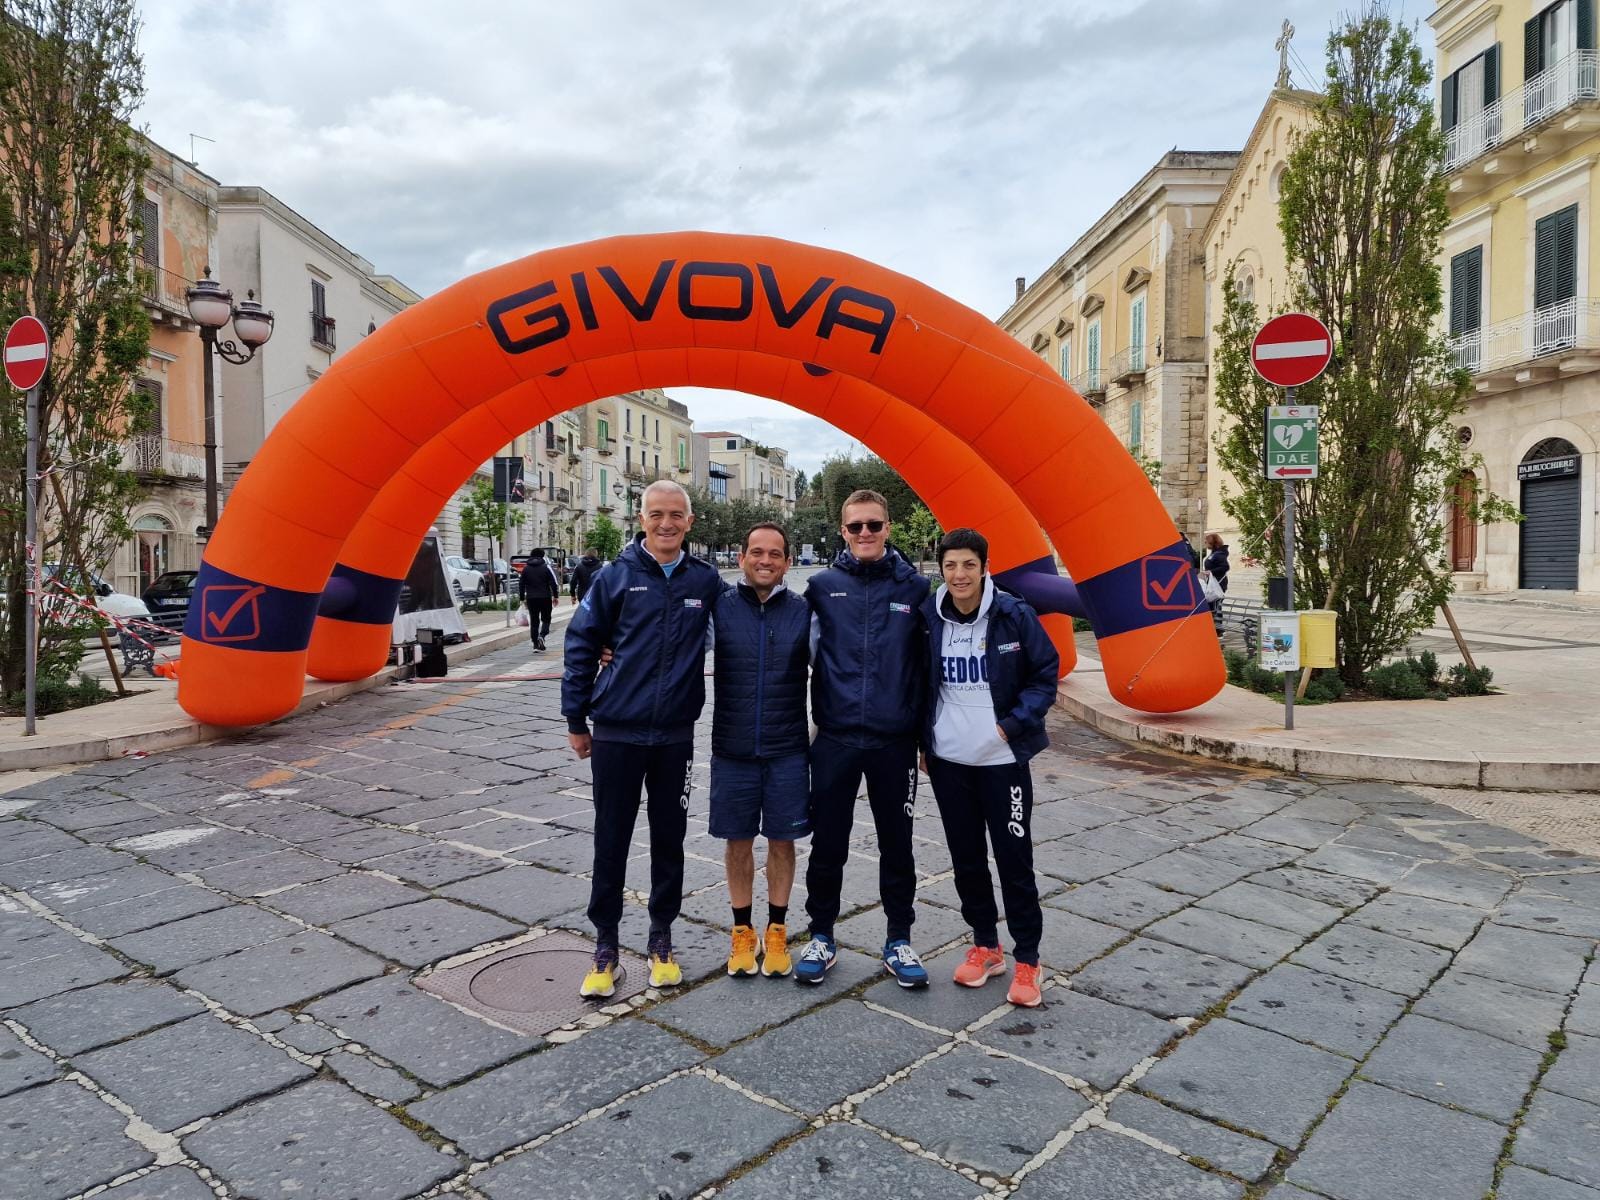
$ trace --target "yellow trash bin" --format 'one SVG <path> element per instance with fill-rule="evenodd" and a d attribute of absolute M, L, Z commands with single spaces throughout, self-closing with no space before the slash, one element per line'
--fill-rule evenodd
<path fill-rule="evenodd" d="M 1301 644 L 1301 667 L 1306 668 L 1331 668 L 1337 666 L 1336 614 L 1335 610 L 1307 610 L 1299 613 L 1299 621 Z"/>

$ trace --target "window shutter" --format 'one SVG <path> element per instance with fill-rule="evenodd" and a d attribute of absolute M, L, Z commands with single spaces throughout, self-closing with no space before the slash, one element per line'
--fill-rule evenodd
<path fill-rule="evenodd" d="M 1130 407 L 1130 424 L 1129 447 L 1131 452 L 1136 454 L 1142 451 L 1142 427 L 1143 421 L 1142 402 L 1134 401 Z"/>
<path fill-rule="evenodd" d="M 1573 205 L 1556 214 L 1556 247 L 1558 302 L 1573 298 L 1577 293 L 1577 228 L 1578 206 Z"/>
<path fill-rule="evenodd" d="M 1140 296 L 1132 306 L 1131 317 L 1130 345 L 1135 361 L 1142 361 L 1142 351 L 1144 346 L 1146 333 L 1146 304 L 1144 296 Z"/>
<path fill-rule="evenodd" d="M 141 197 L 138 206 L 138 215 L 141 226 L 139 241 L 140 256 L 145 263 L 152 267 L 158 268 L 160 259 L 159 205 L 148 197 Z"/>
<path fill-rule="evenodd" d="M 1544 308 L 1574 297 L 1576 293 L 1577 204 L 1542 218 L 1535 225 L 1535 308 Z"/>
<path fill-rule="evenodd" d="M 318 280 L 311 280 L 312 300 L 312 313 L 318 321 L 324 320 L 326 316 L 325 284 Z"/>
<path fill-rule="evenodd" d="M 1538 15 L 1525 22 L 1524 53 L 1524 81 L 1530 80 L 1543 70 L 1542 55 L 1541 20 Z"/>
<path fill-rule="evenodd" d="M 1454 335 L 1472 332 L 1481 326 L 1482 279 L 1481 275 L 1482 247 L 1480 246 L 1453 257 L 1451 263 L 1450 332 Z"/>
<path fill-rule="evenodd" d="M 164 418 L 162 402 L 163 388 L 158 381 L 147 379 L 140 379 L 134 382 L 134 390 L 149 403 L 148 415 L 138 422 L 135 433 L 162 436 L 164 432 Z"/>
<path fill-rule="evenodd" d="M 1582 50 L 1596 50 L 1596 38 L 1594 0 L 1575 0 L 1576 31 L 1577 49 Z"/>
<path fill-rule="evenodd" d="M 1447 133 L 1457 125 L 1459 70 L 1444 79 L 1441 88 L 1441 129 Z"/>
<path fill-rule="evenodd" d="M 1484 53 L 1484 81 L 1483 102 L 1486 107 L 1498 100 L 1500 92 L 1499 81 L 1499 69 L 1500 47 L 1498 43 Z"/>

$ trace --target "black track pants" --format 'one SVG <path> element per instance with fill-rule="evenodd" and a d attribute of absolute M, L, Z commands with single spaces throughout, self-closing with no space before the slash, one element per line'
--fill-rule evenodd
<path fill-rule="evenodd" d="M 596 817 L 594 835 L 594 867 L 588 915 L 599 940 L 615 944 L 622 911 L 626 865 L 643 789 L 650 833 L 651 861 L 651 888 L 648 907 L 652 934 L 669 932 L 681 906 L 692 744 L 688 742 L 657 746 L 597 740 L 592 743 L 591 763 Z"/>

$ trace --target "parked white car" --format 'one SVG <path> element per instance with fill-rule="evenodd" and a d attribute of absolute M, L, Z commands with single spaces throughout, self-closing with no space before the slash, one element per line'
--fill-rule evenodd
<path fill-rule="evenodd" d="M 466 559 L 459 555 L 446 555 L 443 560 L 453 591 L 458 599 L 463 595 L 483 592 L 483 574 L 472 567 Z"/>
<path fill-rule="evenodd" d="M 91 571 L 90 580 L 94 594 L 94 602 L 101 611 L 115 618 L 150 617 L 150 609 L 139 597 L 118 592 L 97 573 Z M 60 570 L 56 563 L 46 563 L 41 570 L 46 582 L 47 603 L 56 603 L 62 605 L 64 610 L 70 608 L 70 602 L 62 598 L 48 599 L 53 591 L 49 586 L 49 581 L 53 580 Z M 70 570 L 64 574 L 64 580 L 70 582 L 76 579 L 76 570 Z"/>

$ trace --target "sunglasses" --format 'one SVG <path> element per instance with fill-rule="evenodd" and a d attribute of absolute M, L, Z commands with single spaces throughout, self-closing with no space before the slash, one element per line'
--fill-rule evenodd
<path fill-rule="evenodd" d="M 886 522 L 882 520 L 867 520 L 847 523 L 844 527 L 851 535 L 859 535 L 863 530 L 873 533 L 879 533 L 884 529 Z"/>

